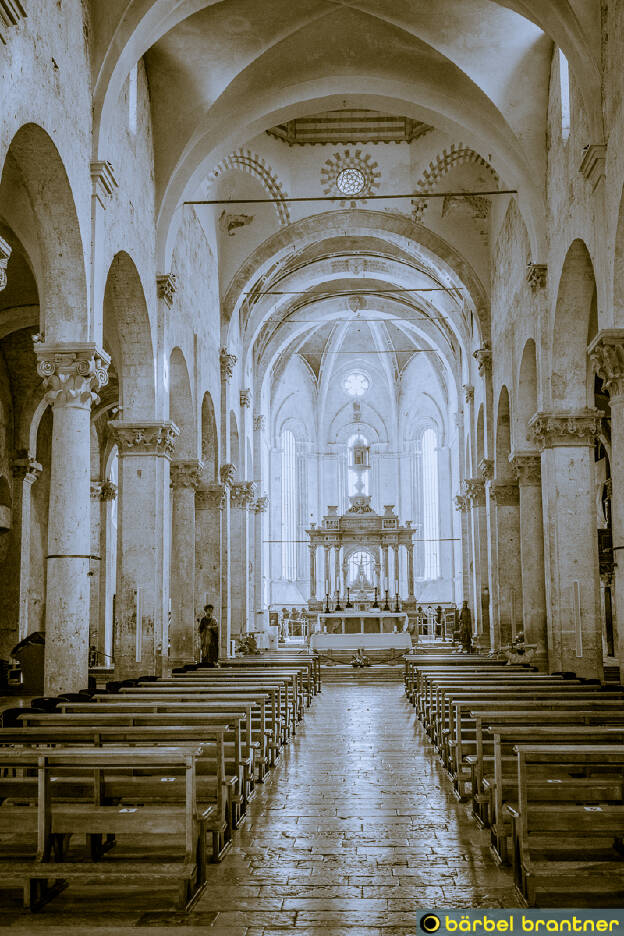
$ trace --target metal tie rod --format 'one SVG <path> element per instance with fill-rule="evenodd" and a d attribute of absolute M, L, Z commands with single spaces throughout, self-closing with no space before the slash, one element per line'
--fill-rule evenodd
<path fill-rule="evenodd" d="M 506 189 L 504 190 L 478 191 L 429 192 L 425 193 L 420 192 L 396 194 L 373 194 L 347 195 L 275 197 L 227 199 L 185 200 L 182 205 L 204 205 L 209 206 L 255 204 L 276 204 L 306 202 L 333 202 L 337 201 L 346 202 L 374 200 L 401 199 L 422 199 L 435 198 L 509 195 L 517 195 L 517 189 Z"/>

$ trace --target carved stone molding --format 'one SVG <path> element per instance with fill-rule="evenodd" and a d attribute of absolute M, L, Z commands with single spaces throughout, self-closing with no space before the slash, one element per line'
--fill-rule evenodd
<path fill-rule="evenodd" d="M 96 480 L 90 480 L 90 495 L 91 499 L 98 500 L 100 499 L 101 491 L 103 482 Z"/>
<path fill-rule="evenodd" d="M 215 484 L 203 485 L 197 490 L 195 501 L 196 510 L 206 509 L 209 510 L 223 509 L 225 505 L 226 489 L 225 485 L 214 483 Z"/>
<path fill-rule="evenodd" d="M 462 484 L 464 493 L 470 503 L 471 507 L 480 507 L 485 506 L 485 481 L 481 478 L 469 478 L 464 480 Z"/>
<path fill-rule="evenodd" d="M 515 506 L 519 505 L 519 487 L 517 482 L 491 481 L 489 489 L 490 498 L 498 507 L 509 506 Z"/>
<path fill-rule="evenodd" d="M 172 458 L 175 450 L 176 439 L 179 434 L 179 429 L 174 423 L 167 421 L 146 421 L 138 423 L 115 420 L 108 423 L 113 439 L 118 446 L 120 455 L 125 456 L 141 456 L 152 455 Z"/>
<path fill-rule="evenodd" d="M 101 484 L 100 493 L 100 499 L 105 502 L 116 500 L 118 493 L 118 486 L 110 480 L 106 480 Z"/>
<path fill-rule="evenodd" d="M 484 481 L 491 481 L 494 476 L 494 461 L 490 459 L 483 458 L 479 463 L 478 468 L 481 475 Z"/>
<path fill-rule="evenodd" d="M 596 373 L 602 380 L 611 400 L 624 395 L 624 329 L 606 329 L 600 331 L 588 347 L 588 355 Z"/>
<path fill-rule="evenodd" d="M 541 458 L 539 454 L 535 453 L 516 453 L 509 456 L 509 460 L 516 479 L 520 486 L 541 486 Z"/>
<path fill-rule="evenodd" d="M 175 293 L 177 288 L 176 281 L 176 275 L 169 273 L 167 274 L 158 274 L 156 278 L 158 295 L 166 303 L 168 307 L 172 307 Z"/>
<path fill-rule="evenodd" d="M 230 463 L 228 463 L 221 466 L 219 474 L 221 483 L 229 487 L 233 484 L 236 476 L 236 466 Z"/>
<path fill-rule="evenodd" d="M 474 400 L 474 393 L 475 391 L 474 386 L 467 384 L 463 385 L 463 389 L 466 403 L 472 403 Z"/>
<path fill-rule="evenodd" d="M 238 360 L 236 355 L 229 353 L 225 347 L 221 347 L 219 356 L 221 372 L 221 378 L 224 382 L 232 378 L 234 367 Z"/>
<path fill-rule="evenodd" d="M 204 467 L 203 463 L 197 460 L 179 460 L 171 462 L 170 473 L 170 483 L 173 490 L 189 489 L 194 489 L 195 491 L 199 488 Z"/>
<path fill-rule="evenodd" d="M 6 45 L 8 40 L 8 29 L 14 26 L 17 26 L 20 20 L 26 17 L 26 11 L 23 3 L 19 0 L 0 0 L 0 41 Z"/>
<path fill-rule="evenodd" d="M 601 428 L 602 415 L 599 410 L 587 408 L 579 411 L 552 413 L 538 412 L 529 420 L 529 433 L 540 452 L 546 448 L 568 446 L 592 446 Z"/>
<path fill-rule="evenodd" d="M 528 263 L 526 277 L 528 283 L 532 290 L 536 291 L 545 288 L 547 281 L 547 264 Z"/>
<path fill-rule="evenodd" d="M 492 352 L 488 342 L 486 342 L 483 347 L 473 352 L 473 356 L 477 362 L 479 374 L 481 377 L 491 375 L 492 367 Z"/>
<path fill-rule="evenodd" d="M 93 343 L 89 342 L 73 344 L 47 344 L 41 341 L 36 341 L 34 347 L 38 362 L 37 371 L 44 380 L 45 396 L 48 403 L 54 407 L 68 406 L 90 408 L 92 403 L 98 401 L 97 391 L 108 383 L 108 368 L 111 358 Z"/>
<path fill-rule="evenodd" d="M 263 431 L 266 426 L 266 417 L 260 414 L 254 416 L 253 425 L 254 431 Z"/>
<path fill-rule="evenodd" d="M 257 497 L 251 506 L 252 506 L 252 510 L 256 513 L 265 513 L 268 507 L 269 499 L 267 495 L 262 495 L 264 496 Z"/>
<path fill-rule="evenodd" d="M 470 510 L 470 502 L 469 497 L 465 494 L 457 494 L 454 499 L 455 501 L 455 509 L 461 512 L 465 513 Z"/>
<path fill-rule="evenodd" d="M 95 161 L 90 164 L 90 169 L 92 184 L 92 195 L 104 210 L 108 207 L 118 186 L 113 167 L 109 161 Z"/>
<path fill-rule="evenodd" d="M 230 494 L 230 504 L 232 508 L 246 509 L 251 506 L 255 498 L 256 490 L 256 486 L 255 482 L 245 481 L 240 481 L 231 483 Z"/>
<path fill-rule="evenodd" d="M 590 144 L 584 147 L 584 154 L 580 165 L 579 170 L 584 177 L 590 184 L 593 192 L 606 174 L 606 144 L 600 143 L 598 144 Z"/>
<path fill-rule="evenodd" d="M 39 463 L 26 452 L 22 450 L 17 455 L 12 464 L 12 473 L 14 478 L 25 481 L 28 484 L 33 484 L 41 474 L 43 469 L 41 464 Z"/>
<path fill-rule="evenodd" d="M 239 394 L 239 400 L 241 408 L 249 408 L 251 405 L 251 390 L 247 388 L 240 391 Z"/>
<path fill-rule="evenodd" d="M 240 228 L 250 224 L 255 220 L 253 215 L 227 213 L 224 209 L 219 217 L 219 225 L 222 231 L 231 237 L 235 235 L 236 231 Z"/>
<path fill-rule="evenodd" d="M 5 289 L 8 281 L 6 272 L 8 264 L 12 251 L 12 247 L 0 236 L 0 291 Z"/>

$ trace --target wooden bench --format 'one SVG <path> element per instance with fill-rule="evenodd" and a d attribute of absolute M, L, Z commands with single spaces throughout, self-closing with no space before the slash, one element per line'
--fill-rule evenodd
<path fill-rule="evenodd" d="M 573 900 L 575 906 L 622 906 L 624 902 L 624 863 L 621 844 L 624 833 L 624 803 L 592 800 L 593 773 L 600 770 L 604 779 L 606 771 L 621 779 L 624 762 L 624 745 L 519 744 L 515 748 L 518 776 L 518 804 L 507 808 L 513 823 L 513 851 L 514 879 L 519 892 L 529 905 L 566 906 Z M 541 778 L 546 771 L 566 769 L 571 774 L 585 773 L 586 786 L 577 803 L 545 802 L 535 801 L 534 772 Z"/>
<path fill-rule="evenodd" d="M 198 671 L 180 674 L 169 679 L 160 679 L 158 684 L 164 687 L 169 686 L 219 685 L 226 688 L 231 685 L 241 689 L 247 684 L 261 684 L 278 686 L 283 690 L 290 733 L 295 734 L 297 722 L 303 718 L 304 705 L 303 698 L 303 688 L 298 671 L 282 672 L 280 670 L 268 672 L 245 671 L 240 673 L 225 669 L 213 669 L 208 668 Z"/>
<path fill-rule="evenodd" d="M 24 907 L 36 910 L 72 882 L 127 886 L 128 880 L 146 887 L 176 886 L 179 906 L 188 909 L 201 894 L 206 882 L 205 825 L 215 808 L 198 806 L 196 795 L 196 765 L 203 752 L 201 746 L 149 748 L 75 748 L 0 750 L 0 766 L 5 769 L 28 770 L 35 773 L 32 800 L 24 802 L 4 800 L 0 808 L 0 833 L 10 832 L 24 841 L 34 838 L 34 854 L 29 860 L 0 860 L 0 886 L 16 885 L 22 888 Z M 160 854 L 165 850 L 163 836 L 172 836 L 184 842 L 182 854 L 176 858 L 170 853 L 165 858 L 137 860 L 116 855 L 114 860 L 107 860 L 103 855 L 83 854 L 70 862 L 65 854 L 58 860 L 53 840 L 83 833 L 89 839 L 121 834 L 156 839 Z M 173 770 L 182 770 L 184 793 L 180 803 L 138 804 L 132 807 L 108 805 L 100 793 L 108 777 L 138 769 L 148 772 L 157 780 L 166 780 Z M 91 774 L 93 793 L 90 802 L 75 797 L 59 802 L 55 794 L 55 774 L 64 770 Z"/>

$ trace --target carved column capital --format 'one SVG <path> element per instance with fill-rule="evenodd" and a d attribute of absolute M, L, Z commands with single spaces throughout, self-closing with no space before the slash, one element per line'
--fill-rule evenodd
<path fill-rule="evenodd" d="M 172 462 L 170 470 L 171 486 L 173 490 L 187 489 L 189 488 L 197 490 L 201 482 L 201 478 L 204 467 L 202 463 L 197 460 L 180 460 Z"/>
<path fill-rule="evenodd" d="M 485 342 L 483 347 L 473 352 L 473 356 L 477 362 L 479 375 L 483 377 L 491 375 L 492 369 L 492 352 L 488 342 Z"/>
<path fill-rule="evenodd" d="M 251 389 L 247 388 L 239 391 L 239 400 L 241 408 L 249 408 L 251 405 Z"/>
<path fill-rule="evenodd" d="M 530 452 L 524 453 L 519 452 L 509 456 L 509 460 L 516 479 L 520 486 L 541 486 L 541 459 L 539 454 Z"/>
<path fill-rule="evenodd" d="M 268 496 L 264 495 L 263 496 L 257 497 L 251 506 L 253 511 L 256 513 L 265 513 L 268 507 L 269 500 Z"/>
<path fill-rule="evenodd" d="M 223 484 L 213 483 L 215 484 L 203 485 L 197 490 L 195 499 L 196 509 L 210 509 L 212 510 L 221 509 L 225 506 L 226 488 Z"/>
<path fill-rule="evenodd" d="M 529 420 L 529 433 L 540 452 L 546 448 L 568 446 L 592 446 L 600 431 L 602 416 L 599 410 L 587 408 L 582 410 L 552 413 L 538 412 Z"/>
<path fill-rule="evenodd" d="M 238 360 L 236 355 L 229 353 L 225 347 L 221 347 L 219 356 L 221 372 L 221 377 L 222 381 L 228 381 L 232 376 L 234 367 Z"/>
<path fill-rule="evenodd" d="M 465 513 L 470 510 L 470 502 L 469 498 L 466 493 L 462 494 L 460 493 L 455 496 L 455 509 L 460 512 Z M 413 548 L 413 545 L 410 547 Z"/>
<path fill-rule="evenodd" d="M 480 507 L 485 506 L 485 481 L 481 478 L 469 478 L 463 480 L 463 488 L 464 494 L 469 501 L 471 507 Z"/>
<path fill-rule="evenodd" d="M 0 236 L 0 291 L 5 289 L 8 281 L 6 272 L 8 264 L 12 251 L 12 247 Z"/>
<path fill-rule="evenodd" d="M 117 444 L 121 457 L 153 455 L 172 458 L 175 450 L 175 444 L 179 431 L 178 427 L 170 421 L 158 421 L 128 422 L 121 420 L 115 420 L 108 423 L 113 440 Z"/>
<path fill-rule="evenodd" d="M 176 278 L 174 274 L 168 273 L 166 274 L 158 274 L 156 277 L 158 297 L 164 300 L 168 307 L 172 307 L 175 293 L 177 289 Z"/>
<path fill-rule="evenodd" d="M 545 288 L 547 281 L 547 265 L 529 262 L 527 268 L 526 278 L 529 285 L 533 291 Z"/>
<path fill-rule="evenodd" d="M 110 162 L 106 161 L 95 161 L 90 164 L 90 169 L 92 184 L 92 196 L 105 211 L 112 199 L 118 185 L 113 168 Z"/>
<path fill-rule="evenodd" d="M 43 469 L 41 464 L 36 461 L 28 452 L 21 450 L 16 453 L 16 457 L 12 463 L 12 473 L 14 478 L 22 480 L 31 485 L 36 481 L 41 474 Z"/>
<path fill-rule="evenodd" d="M 221 466 L 219 474 L 221 483 L 227 487 L 230 487 L 234 482 L 236 475 L 236 466 L 230 463 L 228 463 Z"/>
<path fill-rule="evenodd" d="M 517 506 L 519 503 L 519 488 L 517 482 L 509 482 L 493 480 L 490 484 L 489 490 L 490 498 L 498 507 L 506 506 Z"/>
<path fill-rule="evenodd" d="M 266 426 L 266 420 L 265 416 L 261 414 L 254 415 L 253 425 L 254 431 L 263 431 Z"/>
<path fill-rule="evenodd" d="M 230 494 L 230 503 L 233 508 L 246 509 L 250 507 L 255 498 L 256 486 L 255 482 L 245 481 L 240 481 L 231 483 Z"/>
<path fill-rule="evenodd" d="M 491 481 L 494 476 L 494 461 L 491 459 L 483 458 L 479 463 L 478 467 L 481 475 L 484 481 Z"/>
<path fill-rule="evenodd" d="M 108 383 L 108 367 L 111 359 L 106 353 L 91 342 L 71 344 L 65 343 L 49 344 L 36 340 L 34 347 L 37 358 L 37 372 L 44 379 L 45 397 L 48 403 L 54 407 L 68 406 L 90 408 L 92 403 L 98 400 L 97 391 Z"/>
<path fill-rule="evenodd" d="M 465 384 L 467 385 L 463 385 L 463 389 L 466 403 L 472 403 L 474 400 L 474 394 L 475 390 L 474 386 L 469 384 Z"/>
<path fill-rule="evenodd" d="M 624 329 L 602 329 L 588 347 L 588 354 L 596 374 L 603 380 L 604 386 L 612 400 L 618 397 L 624 396 Z"/>

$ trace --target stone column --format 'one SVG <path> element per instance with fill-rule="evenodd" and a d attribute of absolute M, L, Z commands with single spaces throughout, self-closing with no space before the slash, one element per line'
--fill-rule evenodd
<path fill-rule="evenodd" d="M 521 629 L 522 615 L 522 576 L 520 552 L 520 507 L 518 483 L 495 480 L 490 483 L 490 499 L 494 507 L 493 514 L 496 543 L 497 571 L 496 579 L 498 588 L 497 603 L 498 613 L 497 617 L 498 625 L 497 641 L 499 646 L 508 646 L 515 638 L 517 632 Z"/>
<path fill-rule="evenodd" d="M 170 666 L 178 666 L 196 659 L 195 559 L 196 541 L 195 518 L 195 496 L 200 484 L 203 465 L 196 460 L 182 460 L 172 462 L 170 470 L 172 497 L 171 570 L 171 619 L 169 625 L 170 654 Z"/>
<path fill-rule="evenodd" d="M 389 549 L 388 544 L 382 543 L 381 550 L 381 571 L 380 592 L 381 596 L 385 596 L 386 582 L 389 591 L 390 590 L 389 573 Z"/>
<path fill-rule="evenodd" d="M 92 614 L 97 614 L 97 640 L 95 645 L 100 655 L 97 661 L 100 665 L 109 664 L 112 650 L 112 634 L 107 632 L 107 627 L 110 620 L 107 616 L 107 597 L 110 593 L 111 604 L 113 596 L 109 591 L 109 577 L 114 581 L 113 571 L 116 570 L 116 561 L 112 567 L 113 555 L 109 560 L 109 553 L 112 546 L 109 539 L 113 534 L 111 527 L 111 519 L 114 502 L 118 494 L 118 488 L 116 484 L 107 479 L 96 484 L 99 490 L 100 528 L 100 536 L 98 548 L 101 559 L 99 563 L 99 574 L 98 603 L 96 608 L 92 603 Z M 95 507 L 94 500 L 91 505 Z"/>
<path fill-rule="evenodd" d="M 536 413 L 529 424 L 531 434 L 541 452 L 546 597 L 549 624 L 548 637 L 548 659 L 550 671 L 572 670 L 582 677 L 603 678 L 603 658 L 594 477 L 594 441 L 600 427 L 601 414 L 593 408 L 572 412 Z"/>
<path fill-rule="evenodd" d="M 264 551 L 264 543 L 265 517 L 270 500 L 266 494 L 255 498 L 251 508 L 254 513 L 254 560 L 253 607 L 254 611 L 253 618 L 255 632 L 261 632 L 265 635 L 262 639 L 264 644 L 268 640 L 268 628 L 269 624 L 268 609 L 265 604 Z"/>
<path fill-rule="evenodd" d="M 400 573 L 399 550 L 399 546 L 398 543 L 393 545 L 393 570 L 394 580 L 391 587 L 391 594 L 400 593 Z"/>
<path fill-rule="evenodd" d="M 334 593 L 340 593 L 340 547 L 336 545 L 334 547 Z"/>
<path fill-rule="evenodd" d="M 231 614 L 231 523 L 230 492 L 236 473 L 236 467 L 229 462 L 220 467 L 220 480 L 224 487 L 225 494 L 222 511 L 221 532 L 221 603 L 220 640 L 219 656 L 225 658 L 230 656 L 231 648 L 232 621 Z"/>
<path fill-rule="evenodd" d="M 116 678 L 127 678 L 142 674 L 159 674 L 167 669 L 169 636 L 170 478 L 170 460 L 173 456 L 178 429 L 171 421 L 149 421 L 135 422 L 118 420 L 109 422 L 112 439 L 119 448 L 118 540 L 116 592 L 113 644 Z"/>
<path fill-rule="evenodd" d="M 225 499 L 225 487 L 221 484 L 208 484 L 200 487 L 196 492 L 195 500 L 195 602 L 197 611 L 202 610 L 206 604 L 213 604 L 216 616 L 220 617 L 221 601 L 221 529 L 222 515 Z"/>
<path fill-rule="evenodd" d="M 249 559 L 247 529 L 247 513 L 255 498 L 255 486 L 254 482 L 233 482 L 230 491 L 231 527 L 231 619 L 232 638 L 244 634 L 248 631 L 249 585 Z"/>
<path fill-rule="evenodd" d="M 98 399 L 96 391 L 107 383 L 108 356 L 91 343 L 69 344 L 48 344 L 36 342 L 37 372 L 44 378 L 45 398 L 52 408 L 53 419 L 49 510 L 46 597 L 46 645 L 44 691 L 46 695 L 74 692 L 86 687 L 88 679 L 89 630 L 90 494 L 90 415 L 92 403 Z"/>
<path fill-rule="evenodd" d="M 485 483 L 483 478 L 470 478 L 463 481 L 464 494 L 471 508 L 471 525 L 473 564 L 473 586 L 475 598 L 475 643 L 480 650 L 491 647 L 491 635 L 489 605 L 489 589 L 487 516 L 485 498 Z"/>
<path fill-rule="evenodd" d="M 412 543 L 407 546 L 407 562 L 408 594 L 409 599 L 414 599 L 414 547 Z"/>
<path fill-rule="evenodd" d="M 472 546 L 472 534 L 470 510 L 470 499 L 464 494 L 457 494 L 455 498 L 455 507 L 460 513 L 462 572 L 462 600 L 467 600 L 472 612 L 473 622 L 477 622 L 477 617 L 473 584 L 473 577 L 475 561 L 473 557 Z"/>
<path fill-rule="evenodd" d="M 316 596 L 316 545 L 309 545 L 309 565 L 310 587 L 310 598 L 315 600 Z"/>
<path fill-rule="evenodd" d="M 611 329 L 600 331 L 589 347 L 589 357 L 609 396 L 611 419 L 611 511 L 613 544 L 616 641 L 616 652 L 620 667 L 620 680 L 624 679 L 624 329 Z"/>
<path fill-rule="evenodd" d="M 330 545 L 324 545 L 324 572 L 323 595 L 324 599 L 325 594 L 331 592 L 330 571 Z"/>
<path fill-rule="evenodd" d="M 547 638 L 546 599 L 544 561 L 544 536 L 541 483 L 541 457 L 535 452 L 518 452 L 509 457 L 519 488 L 520 516 L 520 549 L 522 580 L 522 600 L 523 630 L 526 643 L 538 645 L 532 663 L 542 669 L 547 668 Z"/>
<path fill-rule="evenodd" d="M 31 494 L 32 486 L 41 474 L 42 466 L 26 452 L 20 452 L 13 462 L 12 470 L 13 476 L 13 523 L 14 531 L 13 540 L 16 556 L 19 562 L 19 593 L 16 597 L 18 628 L 16 643 L 28 635 L 29 631 L 28 613 L 29 603 L 30 573 Z"/>

